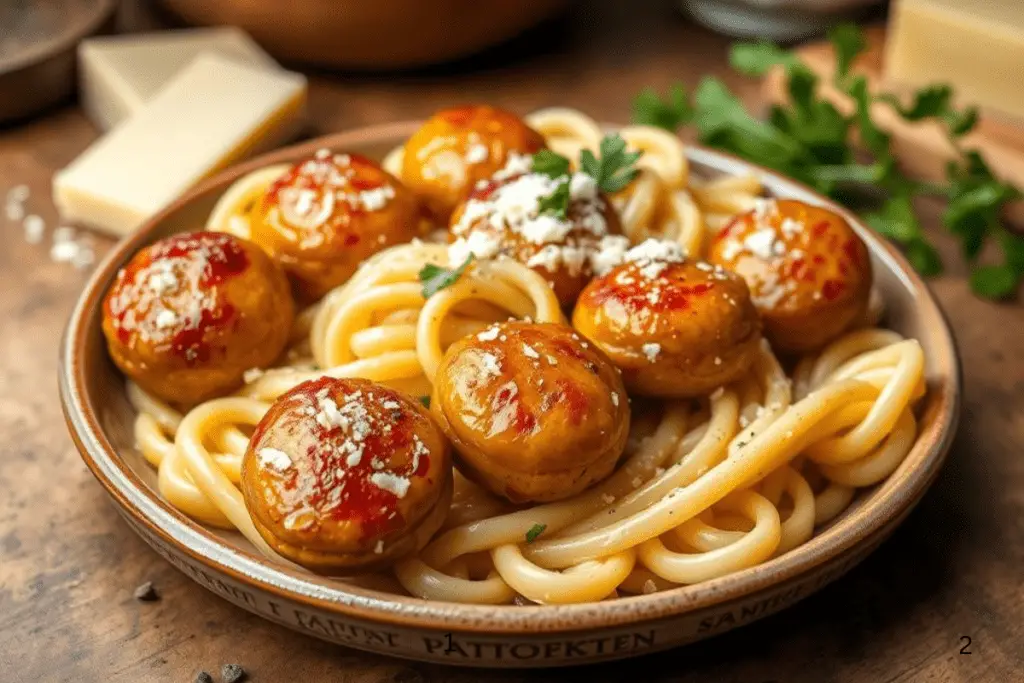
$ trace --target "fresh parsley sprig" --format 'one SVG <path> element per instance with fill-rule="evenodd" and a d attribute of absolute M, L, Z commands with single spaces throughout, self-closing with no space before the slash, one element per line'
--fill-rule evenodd
<path fill-rule="evenodd" d="M 1002 211 L 1008 203 L 1022 199 L 1021 190 L 996 178 L 977 151 L 963 148 L 961 139 L 975 127 L 978 115 L 975 108 L 956 109 L 949 85 L 933 85 L 918 91 L 908 103 L 891 94 L 872 94 L 866 79 L 851 69 L 866 43 L 857 26 L 843 24 L 829 32 L 837 63 L 832 85 L 850 97 L 854 111 L 846 115 L 818 93 L 819 77 L 795 54 L 767 41 L 733 45 L 729 62 L 739 73 L 761 77 L 774 67 L 784 70 L 789 103 L 771 107 L 767 120 L 755 119 L 720 80 L 705 77 L 689 99 L 681 85 L 674 85 L 663 99 L 651 90 L 642 91 L 633 102 L 634 121 L 675 131 L 683 125 L 694 124 L 702 143 L 729 151 L 809 184 L 821 192 L 864 212 L 865 221 L 879 233 L 900 244 L 915 268 L 928 276 L 942 271 L 942 262 L 916 216 L 912 203 L 916 196 L 937 195 L 948 200 L 942 223 L 959 239 L 964 257 L 972 265 L 970 288 L 982 297 L 999 298 L 1012 294 L 1024 277 L 1024 239 L 1002 226 Z M 892 150 L 890 136 L 876 124 L 871 108 L 880 104 L 890 107 L 903 119 L 914 122 L 933 120 L 942 125 L 958 157 L 948 165 L 944 184 L 918 182 L 902 173 Z M 1003 263 L 982 266 L 976 262 L 984 245 L 993 240 L 1003 252 Z M 855 136 L 872 157 L 866 161 L 856 152 L 851 141 Z"/>
<path fill-rule="evenodd" d="M 637 175 L 636 163 L 642 155 L 642 151 L 626 152 L 626 142 L 617 134 L 604 136 L 599 145 L 600 157 L 595 156 L 593 152 L 585 149 L 580 152 L 579 166 L 581 171 L 593 177 L 600 191 L 611 194 L 625 188 Z M 570 188 L 570 159 L 544 148 L 532 156 L 532 171 L 560 181 L 550 195 L 539 198 L 538 212 L 551 215 L 561 220 L 566 219 L 571 199 Z"/>
<path fill-rule="evenodd" d="M 525 533 L 526 542 L 530 544 L 536 541 L 539 536 L 546 530 L 547 526 L 546 524 L 535 524 Z"/>
<path fill-rule="evenodd" d="M 452 285 L 463 275 L 473 259 L 474 254 L 470 253 L 460 265 L 452 269 L 445 268 L 434 264 L 427 264 L 422 267 L 418 274 L 422 287 L 422 295 L 426 300 L 439 291 Z"/>

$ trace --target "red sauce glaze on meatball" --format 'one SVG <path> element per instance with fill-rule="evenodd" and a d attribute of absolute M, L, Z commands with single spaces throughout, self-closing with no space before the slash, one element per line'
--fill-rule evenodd
<path fill-rule="evenodd" d="M 461 339 L 448 349 L 436 374 L 431 409 L 456 450 L 456 463 L 462 473 L 491 491 L 516 503 L 554 501 L 574 495 L 611 474 L 625 446 L 630 420 L 628 400 L 619 374 L 603 354 L 564 325 L 508 322 Z"/>
<path fill-rule="evenodd" d="M 406 143 L 403 157 L 402 178 L 415 193 L 422 198 L 437 221 L 446 224 L 451 213 L 477 183 L 488 178 L 505 165 L 510 153 L 531 154 L 546 146 L 543 137 L 512 113 L 486 105 L 470 105 L 443 110 L 431 117 Z"/>
<path fill-rule="evenodd" d="M 270 365 L 285 347 L 294 314 L 294 306 L 285 276 L 275 264 L 253 244 L 225 233 L 200 232 L 175 235 L 142 249 L 118 273 L 104 300 L 103 328 L 112 359 L 124 373 L 153 395 L 185 406 L 228 391 L 240 385 L 246 369 Z"/>
<path fill-rule="evenodd" d="M 368 380 L 323 378 L 301 384 L 279 398 L 256 427 L 243 461 L 242 492 L 257 528 L 270 546 L 286 557 L 317 572 L 346 573 L 384 565 L 419 549 L 438 528 L 447 512 L 452 490 L 449 444 L 425 408 L 416 400 Z"/>
<path fill-rule="evenodd" d="M 585 337 L 599 347 L 621 369 L 626 386 L 637 395 L 676 397 L 700 396 L 738 378 L 748 370 L 756 356 L 761 337 L 759 320 L 745 283 L 737 276 L 704 263 L 679 260 L 664 261 L 643 257 L 641 252 L 631 250 L 626 257 L 637 255 L 636 260 L 628 261 L 592 281 L 582 293 L 572 318 L 574 327 Z"/>
<path fill-rule="evenodd" d="M 423 233 L 426 226 L 415 196 L 400 182 L 369 159 L 355 154 L 334 154 L 322 149 L 314 156 L 297 163 L 270 187 L 261 201 L 256 202 L 249 216 L 251 238 L 271 255 L 291 277 L 302 299 L 315 300 L 331 289 L 345 282 L 364 260 L 386 247 L 407 242 Z"/>
<path fill-rule="evenodd" d="M 765 326 L 765 334 L 776 350 L 799 353 L 819 349 L 864 319 L 870 296 L 872 269 L 866 246 L 843 217 L 826 209 L 794 200 L 765 201 L 756 209 L 736 217 L 717 237 L 710 249 L 709 260 L 737 273 L 747 281 Z"/>

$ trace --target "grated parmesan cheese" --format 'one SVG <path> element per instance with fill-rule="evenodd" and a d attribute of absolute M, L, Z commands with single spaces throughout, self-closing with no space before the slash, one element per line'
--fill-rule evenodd
<path fill-rule="evenodd" d="M 266 447 L 259 450 L 257 455 L 260 463 L 263 467 L 272 469 L 281 473 L 286 472 L 294 463 L 287 453 L 275 448 Z"/>
<path fill-rule="evenodd" d="M 646 343 L 642 345 L 642 352 L 650 363 L 654 363 L 661 350 L 661 345 L 657 343 Z"/>
<path fill-rule="evenodd" d="M 400 498 L 404 498 L 410 486 L 410 481 L 408 478 L 385 472 L 375 472 L 369 476 L 370 482 L 379 488 L 389 492 Z"/>

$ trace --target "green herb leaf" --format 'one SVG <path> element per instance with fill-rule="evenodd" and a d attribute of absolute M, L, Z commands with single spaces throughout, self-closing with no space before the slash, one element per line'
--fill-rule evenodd
<path fill-rule="evenodd" d="M 913 240 L 906 245 L 906 254 L 913 267 L 924 276 L 934 276 L 940 274 L 943 269 L 941 258 L 933 246 L 922 238 L 918 238 Z"/>
<path fill-rule="evenodd" d="M 533 543 L 544 531 L 548 526 L 544 524 L 535 524 L 525 533 L 526 543 Z"/>
<path fill-rule="evenodd" d="M 419 272 L 419 278 L 422 284 L 422 295 L 426 300 L 439 291 L 452 285 L 461 277 L 473 259 L 472 253 L 466 257 L 464 262 L 454 269 L 449 269 L 433 264 L 425 264 Z"/>
<path fill-rule="evenodd" d="M 633 103 L 633 121 L 639 124 L 655 126 L 674 133 L 679 127 L 690 122 L 693 115 L 693 110 L 687 98 L 686 91 L 682 84 L 676 83 L 671 86 L 665 98 L 661 98 L 655 90 L 648 88 L 639 93 Z"/>
<path fill-rule="evenodd" d="M 421 403 L 424 407 L 429 408 L 431 403 L 431 397 L 429 396 L 420 396 L 419 399 Z"/>
<path fill-rule="evenodd" d="M 872 99 L 866 78 L 862 76 L 857 76 L 851 80 L 848 92 L 855 102 L 856 108 L 855 116 L 861 141 L 867 148 L 877 155 L 889 155 L 889 136 L 879 129 L 872 119 L 871 110 Z"/>
<path fill-rule="evenodd" d="M 842 23 L 831 28 L 828 32 L 828 38 L 833 46 L 836 57 L 836 79 L 838 83 L 847 76 L 855 59 L 864 49 L 866 45 L 862 32 L 856 24 L 850 23 Z"/>
<path fill-rule="evenodd" d="M 729 61 L 731 66 L 738 71 L 749 76 L 760 76 L 764 75 L 774 66 L 790 67 L 800 61 L 791 53 L 771 42 L 762 40 L 754 43 L 737 43 L 730 48 Z"/>
<path fill-rule="evenodd" d="M 922 232 L 920 224 L 914 213 L 911 201 L 908 196 L 903 195 L 887 198 L 877 211 L 866 213 L 863 218 L 872 228 L 881 234 L 900 243 L 907 244 L 920 238 Z"/>
<path fill-rule="evenodd" d="M 969 107 L 959 112 L 951 110 L 945 113 L 943 117 L 946 122 L 949 134 L 955 138 L 961 137 L 973 130 L 977 123 L 978 117 L 978 109 L 975 107 Z"/>
<path fill-rule="evenodd" d="M 1019 273 L 1008 265 L 978 267 L 971 272 L 970 279 L 971 290 L 982 296 L 994 299 L 1003 298 L 1013 294 L 1017 287 L 1020 277 Z"/>
<path fill-rule="evenodd" d="M 568 175 L 570 171 L 570 162 L 567 158 L 547 149 L 542 149 L 533 155 L 532 160 L 532 171 L 552 178 L 556 178 Z"/>
<path fill-rule="evenodd" d="M 596 181 L 600 190 L 609 194 L 617 192 L 626 187 L 636 176 L 638 172 L 635 163 L 642 155 L 642 151 L 626 152 L 626 142 L 617 134 L 604 136 L 599 146 L 600 160 L 589 150 L 582 150 L 580 158 L 580 167 L 582 171 L 593 177 Z"/>
<path fill-rule="evenodd" d="M 1001 228 L 997 233 L 997 239 L 1001 248 L 1007 265 L 1013 268 L 1019 275 L 1024 276 L 1024 238 L 1018 235 L 1009 232 Z"/>
<path fill-rule="evenodd" d="M 538 201 L 538 210 L 540 214 L 549 214 L 560 220 L 566 220 L 571 198 L 568 178 L 557 185 L 556 189 L 549 195 L 544 197 L 540 197 Z"/>
<path fill-rule="evenodd" d="M 916 94 L 910 107 L 903 107 L 899 98 L 891 94 L 884 94 L 875 98 L 889 104 L 904 118 L 910 121 L 917 121 L 930 117 L 939 117 L 945 115 L 949 110 L 952 91 L 948 85 L 932 85 L 919 90 Z"/>

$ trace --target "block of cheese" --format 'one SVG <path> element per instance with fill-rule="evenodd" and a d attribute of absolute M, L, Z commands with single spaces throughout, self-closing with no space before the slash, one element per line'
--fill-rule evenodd
<path fill-rule="evenodd" d="M 893 84 L 917 88 L 932 83 L 948 83 L 953 87 L 960 103 L 977 105 L 987 112 L 999 113 L 1024 120 L 1024 0 L 899 0 L 891 10 L 884 69 L 884 77 Z"/>
<path fill-rule="evenodd" d="M 305 107 L 306 83 L 304 76 L 278 69 L 257 69 L 219 55 L 201 55 L 167 83 L 141 110 L 99 139 L 53 179 L 54 202 L 64 218 L 84 226 L 119 235 L 127 234 L 198 181 L 242 157 L 277 146 L 299 131 Z"/>
<path fill-rule="evenodd" d="M 243 31 L 232 27 L 176 30 L 144 34 L 131 34 L 100 37 L 83 41 L 78 48 L 79 97 L 82 107 L 95 125 L 102 130 L 108 130 L 141 109 L 150 98 L 179 71 L 201 54 L 213 53 L 245 63 L 271 68 L 277 66 L 276 62 Z"/>

